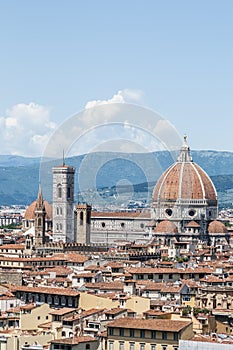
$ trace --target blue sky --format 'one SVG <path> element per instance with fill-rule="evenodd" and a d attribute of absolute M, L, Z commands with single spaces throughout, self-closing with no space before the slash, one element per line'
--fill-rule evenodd
<path fill-rule="evenodd" d="M 159 113 L 173 124 L 181 135 L 185 133 L 189 134 L 189 143 L 193 149 L 212 149 L 233 151 L 232 134 L 233 120 L 233 0 L 197 0 L 193 1 L 165 0 L 123 0 L 113 1 L 105 0 L 61 1 L 56 0 L 24 1 L 1 1 L 0 10 L 0 103 L 1 153 L 36 155 L 55 128 L 70 116 L 84 109 L 87 103 L 94 100 L 109 100 L 121 90 L 139 91 L 140 99 L 132 101 L 141 104 Z"/>

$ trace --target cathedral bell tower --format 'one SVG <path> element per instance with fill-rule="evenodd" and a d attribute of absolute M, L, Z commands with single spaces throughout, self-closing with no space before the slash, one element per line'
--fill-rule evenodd
<path fill-rule="evenodd" d="M 74 242 L 74 184 L 75 168 L 71 166 L 67 166 L 63 159 L 63 163 L 61 166 L 57 166 L 53 167 L 53 236 L 54 242 L 62 241 L 65 242 Z"/>
<path fill-rule="evenodd" d="M 46 212 L 43 198 L 41 188 L 39 188 L 37 201 L 36 203 L 36 207 L 34 212 L 35 216 L 35 239 L 34 243 L 36 247 L 45 243 L 45 222 Z"/>

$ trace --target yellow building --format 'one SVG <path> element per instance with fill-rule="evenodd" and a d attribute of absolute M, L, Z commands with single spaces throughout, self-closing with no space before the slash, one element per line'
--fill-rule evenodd
<path fill-rule="evenodd" d="M 146 311 L 150 309 L 150 299 L 138 296 L 134 296 L 118 298 L 114 297 L 106 297 L 106 294 L 99 294 L 95 295 L 88 293 L 84 292 L 80 292 L 79 307 L 85 310 L 88 310 L 94 308 L 102 308 L 111 309 L 120 307 L 130 309 L 135 312 L 139 315 L 141 315 Z"/>
<path fill-rule="evenodd" d="M 178 350 L 180 339 L 187 340 L 192 338 L 193 336 L 192 322 L 164 320 L 160 319 L 148 319 L 120 318 L 108 324 L 107 340 L 108 344 L 108 350 Z"/>
<path fill-rule="evenodd" d="M 49 314 L 52 310 L 49 305 L 45 303 L 41 304 L 37 304 L 33 303 L 34 304 L 28 304 L 24 306 L 21 306 L 21 316 L 20 314 L 21 322 L 21 329 L 22 331 L 29 330 L 37 330 L 39 325 L 44 323 L 51 322 L 53 317 Z"/>

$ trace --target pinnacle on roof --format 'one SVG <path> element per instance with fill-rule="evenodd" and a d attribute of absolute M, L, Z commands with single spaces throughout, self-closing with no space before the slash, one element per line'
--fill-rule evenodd
<path fill-rule="evenodd" d="M 38 196 L 37 198 L 36 209 L 41 209 L 45 210 L 44 202 L 42 192 L 41 186 L 39 184 Z"/>
<path fill-rule="evenodd" d="M 183 162 L 181 163 L 188 162 L 192 162 L 192 158 L 190 152 L 190 148 L 187 143 L 187 135 L 184 135 L 184 140 L 183 144 L 181 148 L 180 154 L 177 160 L 179 162 Z"/>
<path fill-rule="evenodd" d="M 62 166 L 65 166 L 65 161 L 64 148 L 63 150 L 63 159 Z"/>

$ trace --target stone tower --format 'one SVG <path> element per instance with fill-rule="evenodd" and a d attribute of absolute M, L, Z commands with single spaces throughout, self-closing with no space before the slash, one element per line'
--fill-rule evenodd
<path fill-rule="evenodd" d="M 77 204 L 76 207 L 76 242 L 84 244 L 89 244 L 90 242 L 90 236 L 91 216 L 91 206 L 87 204 Z"/>
<path fill-rule="evenodd" d="M 74 183 L 75 167 L 67 166 L 63 161 L 63 165 L 59 166 L 53 167 L 53 235 L 54 241 L 74 242 Z"/>
<path fill-rule="evenodd" d="M 41 245 L 45 243 L 45 222 L 46 212 L 43 198 L 41 188 L 39 188 L 37 201 L 36 202 L 36 207 L 34 212 L 35 218 L 35 238 L 34 245 L 37 246 Z"/>

